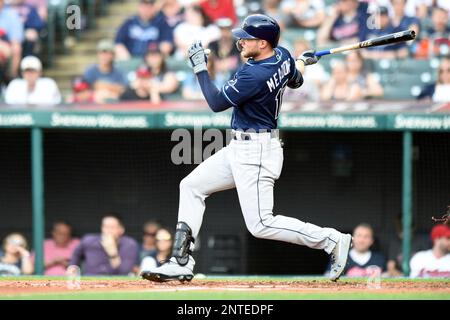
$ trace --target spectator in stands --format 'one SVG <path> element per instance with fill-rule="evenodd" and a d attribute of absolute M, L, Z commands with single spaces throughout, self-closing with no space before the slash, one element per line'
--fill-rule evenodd
<path fill-rule="evenodd" d="M 409 29 L 415 30 L 418 35 L 420 30 L 419 31 L 420 21 L 414 16 L 410 16 L 406 15 L 406 4 L 407 0 L 391 0 L 392 12 L 393 13 L 392 18 L 393 25 L 396 31 L 400 31 L 404 30 Z"/>
<path fill-rule="evenodd" d="M 366 27 L 368 17 L 367 8 L 368 7 L 367 3 L 359 2 L 356 0 L 338 0 L 336 4 L 331 9 L 329 15 L 319 29 L 317 39 L 318 45 L 324 45 L 331 41 L 334 41 L 344 43 L 350 43 L 359 41 L 360 34 Z"/>
<path fill-rule="evenodd" d="M 341 61 L 335 61 L 332 65 L 331 77 L 327 83 L 325 83 L 321 90 L 320 96 L 322 101 L 327 101 L 358 100 L 360 96 L 356 93 L 360 90 L 353 89 L 347 77 L 347 73 L 348 71 L 345 62 Z"/>
<path fill-rule="evenodd" d="M 373 97 L 379 97 L 383 95 L 383 90 L 379 83 L 375 80 L 373 76 L 367 73 L 361 73 L 361 66 L 360 57 L 349 54 L 347 63 L 340 61 L 336 61 L 332 66 L 331 78 L 325 83 L 320 92 L 321 100 L 326 101 L 356 101 Z"/>
<path fill-rule="evenodd" d="M 167 68 L 166 59 L 163 53 L 156 47 L 154 48 L 150 47 L 147 53 L 144 58 L 145 63 L 149 69 L 151 74 L 151 78 L 149 79 L 149 83 L 150 99 L 152 103 L 158 103 L 161 101 L 166 99 L 168 95 L 172 94 L 176 92 L 179 86 L 179 82 L 176 76 L 176 74 Z"/>
<path fill-rule="evenodd" d="M 408 16 L 416 17 L 421 20 L 425 19 L 431 16 L 433 9 L 437 7 L 442 8 L 446 10 L 450 17 L 450 2 L 447 0 L 408 0 L 406 5 L 405 12 Z"/>
<path fill-rule="evenodd" d="M 412 258 L 410 262 L 410 278 L 450 278 L 450 227 L 443 224 L 438 225 L 434 226 L 431 232 L 431 238 L 433 242 L 433 246 L 431 250 L 417 252 Z"/>
<path fill-rule="evenodd" d="M 25 0 L 25 3 L 32 6 L 36 7 L 37 10 L 39 15 L 44 22 L 47 22 L 48 16 L 48 0 Z"/>
<path fill-rule="evenodd" d="M 173 40 L 171 28 L 167 23 L 164 15 L 155 4 L 156 0 L 140 0 L 138 8 L 138 14 L 127 19 L 118 30 L 115 41 L 116 45 L 115 50 L 117 60 L 127 60 L 133 57 L 143 57 L 151 44 L 156 44 L 165 55 L 169 55 L 173 50 Z"/>
<path fill-rule="evenodd" d="M 379 274 L 386 269 L 386 264 L 385 259 L 382 254 L 371 250 L 371 248 L 374 242 L 374 234 L 373 229 L 369 224 L 361 223 L 353 230 L 353 246 L 349 253 L 347 265 L 344 271 L 344 275 L 351 277 L 366 277 L 372 274 L 371 268 L 375 267 L 379 269 Z M 330 270 L 330 264 L 327 269 Z"/>
<path fill-rule="evenodd" d="M 83 237 L 74 252 L 70 264 L 80 266 L 83 275 L 128 275 L 132 270 L 137 260 L 138 252 L 138 245 L 135 240 L 125 235 L 125 228 L 120 217 L 114 214 L 107 214 L 102 218 L 101 234 L 89 234 Z"/>
<path fill-rule="evenodd" d="M 28 248 L 27 242 L 24 236 L 19 233 L 12 233 L 5 238 L 3 244 L 3 249 L 4 251 L 2 256 L 0 256 L 0 275 L 18 276 L 19 275 L 29 275 L 34 272 L 34 268 Z"/>
<path fill-rule="evenodd" d="M 236 39 L 233 38 L 232 31 L 232 20 L 228 18 L 217 19 L 216 24 L 220 29 L 220 38 L 209 45 L 209 47 L 216 58 L 215 65 L 217 72 L 228 72 L 232 75 L 236 71 L 240 63 L 240 53 L 236 46 Z"/>
<path fill-rule="evenodd" d="M 420 94 L 416 99 L 422 100 L 427 99 L 437 103 L 450 102 L 450 57 L 446 57 L 441 60 L 438 70 L 438 78 L 437 82 L 429 85 L 425 86 Z"/>
<path fill-rule="evenodd" d="M 432 26 L 424 32 L 425 36 L 422 38 L 417 46 L 415 57 L 421 59 L 426 59 L 435 56 L 444 56 L 450 53 L 450 37 L 449 14 L 446 10 L 442 8 L 437 7 L 433 9 L 432 20 Z"/>
<path fill-rule="evenodd" d="M 379 7 L 377 11 L 374 13 L 375 19 L 373 19 L 379 23 L 379 25 L 373 28 L 365 28 L 363 32 L 361 32 L 360 40 L 362 41 L 368 39 L 377 37 L 392 33 L 394 32 L 394 27 L 392 24 L 391 18 L 389 16 L 389 11 L 387 7 Z M 363 54 L 364 58 L 377 60 L 382 59 L 406 58 L 409 54 L 408 48 L 404 45 L 399 45 L 395 44 L 393 45 L 388 45 L 372 47 L 364 49 Z"/>
<path fill-rule="evenodd" d="M 53 106 L 61 103 L 62 98 L 57 85 L 53 79 L 45 77 L 41 77 L 42 71 L 42 66 L 41 61 L 36 57 L 32 56 L 28 56 L 23 58 L 20 65 L 23 78 L 15 79 L 9 83 L 5 93 L 5 102 L 8 104 L 18 106 Z"/>
<path fill-rule="evenodd" d="M 141 263 L 140 268 L 141 271 L 145 271 L 159 266 L 165 261 L 170 258 L 173 244 L 173 238 L 171 233 L 166 229 L 162 228 L 157 231 L 156 236 L 156 251 L 151 255 L 144 257 Z"/>
<path fill-rule="evenodd" d="M 326 72 L 321 64 L 315 64 L 308 66 L 305 70 L 303 74 L 304 82 L 302 86 L 297 89 L 293 89 L 286 87 L 283 99 L 287 101 L 308 102 L 316 102 L 320 100 L 320 90 L 323 85 L 329 80 L 330 75 Z M 311 49 L 311 44 L 307 41 L 303 39 L 297 39 L 294 44 L 294 57 L 298 57 L 304 52 Z"/>
<path fill-rule="evenodd" d="M 325 11 L 325 6 L 323 0 L 283 0 L 281 4 L 282 9 L 284 13 L 288 16 L 288 27 L 313 28 L 317 28 L 321 26 L 324 21 L 326 16 Z"/>
<path fill-rule="evenodd" d="M 150 69 L 147 65 L 143 65 L 138 67 L 138 68 L 135 72 L 135 79 L 129 83 L 125 91 L 120 98 L 121 101 L 139 101 L 137 100 L 149 101 L 151 100 L 150 87 L 150 79 L 152 78 L 152 74 Z"/>
<path fill-rule="evenodd" d="M 2 91 L 2 89 L 3 85 L 7 84 L 8 80 L 7 74 L 8 70 L 7 69 L 9 60 L 11 57 L 11 45 L 5 29 L 0 28 L 0 91 Z"/>
<path fill-rule="evenodd" d="M 24 28 L 19 16 L 14 10 L 10 8 L 5 6 L 4 0 L 0 0 L 0 29 L 4 30 L 8 39 L 10 43 L 11 49 L 11 58 L 10 69 L 8 73 L 8 78 L 12 79 L 18 76 L 20 63 L 22 56 L 22 43 L 24 39 Z"/>
<path fill-rule="evenodd" d="M 94 93 L 89 83 L 83 77 L 79 76 L 76 76 L 72 81 L 72 93 L 67 99 L 67 103 L 74 103 L 78 104 L 89 103 L 94 103 L 96 102 Z"/>
<path fill-rule="evenodd" d="M 13 0 L 11 3 L 11 8 L 16 11 L 20 18 L 24 27 L 24 41 L 22 44 L 22 55 L 25 56 L 36 54 L 38 50 L 37 51 L 36 46 L 39 42 L 40 38 L 40 32 L 45 28 L 45 24 L 38 13 L 37 9 L 35 6 L 25 3 L 25 0 Z"/>
<path fill-rule="evenodd" d="M 165 1 L 158 2 L 161 6 L 161 10 L 164 15 L 166 22 L 170 29 L 173 38 L 173 32 L 176 26 L 181 23 L 184 19 L 184 10 L 185 12 L 183 5 L 177 0 L 163 0 Z"/>
<path fill-rule="evenodd" d="M 181 59 L 185 59 L 189 46 L 196 40 L 201 40 L 204 47 L 206 48 L 210 43 L 219 39 L 220 37 L 220 29 L 214 24 L 212 22 L 200 6 L 193 5 L 186 8 L 185 15 L 185 21 L 179 24 L 174 31 L 174 39 L 177 50 L 176 51 L 176 58 Z"/>
<path fill-rule="evenodd" d="M 83 77 L 90 85 L 94 91 L 96 101 L 100 103 L 111 102 L 117 101 L 122 93 L 123 93 L 127 84 L 127 81 L 123 72 L 118 69 L 114 66 L 114 62 L 115 58 L 114 53 L 114 45 L 112 41 L 104 39 L 98 43 L 97 50 L 97 55 L 98 63 L 92 65 L 87 68 L 83 76 Z"/>
<path fill-rule="evenodd" d="M 391 4 L 393 9 L 392 22 L 393 28 L 393 32 L 397 32 L 409 29 L 415 31 L 417 35 L 419 35 L 420 29 L 420 21 L 416 17 L 412 16 L 408 16 L 405 14 L 406 10 L 406 0 L 391 0 Z M 408 52 L 412 50 L 411 45 L 413 41 L 407 42 L 402 42 L 392 45 L 396 50 L 400 52 L 402 48 L 407 48 Z M 401 56 L 403 55 L 398 55 L 397 58 L 404 58 L 408 55 Z"/>
<path fill-rule="evenodd" d="M 402 265 L 403 267 L 403 248 L 402 250 L 403 242 L 403 233 L 402 214 L 400 214 L 395 217 L 394 225 L 395 227 L 395 234 L 390 240 L 388 248 L 388 255 L 387 270 L 384 276 L 393 277 L 398 277 L 403 276 Z M 413 220 L 412 227 L 412 231 L 411 254 L 413 255 L 417 252 L 425 249 L 429 247 L 429 242 L 422 234 L 418 234 L 416 231 L 417 227 Z M 429 237 L 428 233 L 426 238 L 430 238 Z"/>
<path fill-rule="evenodd" d="M 148 220 L 144 225 L 143 230 L 143 234 L 142 243 L 139 250 L 139 261 L 138 266 L 142 261 L 146 256 L 156 256 L 156 250 L 157 252 L 156 243 L 156 236 L 157 232 L 161 229 L 161 225 L 158 221 L 152 220 Z"/>
<path fill-rule="evenodd" d="M 280 9 L 281 0 L 263 0 L 262 3 L 262 13 L 267 15 L 273 18 L 277 21 L 280 26 L 281 30 L 283 30 L 286 26 L 285 22 L 287 18 L 287 15 Z"/>
<path fill-rule="evenodd" d="M 199 84 L 197 78 L 194 73 L 189 73 L 183 82 L 182 87 L 182 95 L 184 99 L 193 100 L 199 100 L 203 99 L 203 94 Z M 219 72 L 216 68 L 216 59 L 213 53 L 209 55 L 207 65 L 209 74 L 211 79 L 216 86 L 216 87 L 221 88 L 230 78 L 231 74 L 228 72 Z"/>
<path fill-rule="evenodd" d="M 51 231 L 52 238 L 44 240 L 44 253 L 45 275 L 58 276 L 64 276 L 70 260 L 75 249 L 79 244 L 79 240 L 72 237 L 72 226 L 64 221 L 57 221 L 53 223 L 52 233 Z"/>
<path fill-rule="evenodd" d="M 232 20 L 234 26 L 238 21 L 233 0 L 187 0 L 191 4 L 197 4 L 201 6 L 203 10 L 212 22 L 216 22 L 219 18 L 228 18 Z"/>
<path fill-rule="evenodd" d="M 356 50 L 357 51 L 350 51 L 346 56 L 346 60 L 347 68 L 348 72 L 347 77 L 354 89 L 360 92 L 355 93 L 360 99 L 379 98 L 383 97 L 383 88 L 373 74 L 368 71 L 360 51 Z"/>

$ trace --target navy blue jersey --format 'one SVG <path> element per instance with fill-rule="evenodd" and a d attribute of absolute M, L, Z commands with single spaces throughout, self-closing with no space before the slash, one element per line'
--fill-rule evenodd
<path fill-rule="evenodd" d="M 150 45 L 159 43 L 164 41 L 173 42 L 173 36 L 170 28 L 166 21 L 165 17 L 162 13 L 158 13 L 150 22 L 144 22 L 140 20 L 138 16 L 134 16 L 125 21 L 123 25 L 119 29 L 116 35 L 115 43 L 123 44 L 128 50 L 132 56 L 141 57 L 145 55 Z"/>
<path fill-rule="evenodd" d="M 282 47 L 278 47 L 274 49 L 276 54 L 266 59 L 262 60 L 256 61 L 251 58 L 244 64 L 238 70 L 234 77 L 225 84 L 222 88 L 222 92 L 226 98 L 234 108 L 233 112 L 231 125 L 234 130 L 268 130 L 277 128 L 277 120 L 280 110 L 284 91 L 289 82 L 299 76 L 295 65 L 295 61 L 290 54 L 288 50 Z"/>

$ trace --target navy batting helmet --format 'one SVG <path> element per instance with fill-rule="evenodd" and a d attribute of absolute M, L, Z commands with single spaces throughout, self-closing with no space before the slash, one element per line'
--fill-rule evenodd
<path fill-rule="evenodd" d="M 278 44 L 280 33 L 280 28 L 277 22 L 272 18 L 266 15 L 260 14 L 254 14 L 248 16 L 243 22 L 241 28 L 237 28 L 232 30 L 234 37 L 241 39 L 260 39 L 268 41 L 274 49 Z"/>

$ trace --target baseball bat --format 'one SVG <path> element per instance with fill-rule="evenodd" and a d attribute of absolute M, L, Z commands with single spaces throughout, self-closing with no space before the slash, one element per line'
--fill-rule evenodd
<path fill-rule="evenodd" d="M 392 44 L 400 42 L 407 41 L 415 39 L 416 35 L 415 31 L 411 30 L 405 30 L 399 32 L 386 35 L 370 39 L 356 43 L 339 47 L 326 50 L 319 51 L 314 54 L 317 56 L 321 56 L 358 49 L 378 46 Z"/>

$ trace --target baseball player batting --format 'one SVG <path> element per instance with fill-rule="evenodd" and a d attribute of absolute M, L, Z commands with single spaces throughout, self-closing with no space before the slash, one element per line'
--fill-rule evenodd
<path fill-rule="evenodd" d="M 265 15 L 255 14 L 247 17 L 240 28 L 232 30 L 242 57 L 248 60 L 220 90 L 213 84 L 207 71 L 207 56 L 200 42 L 193 43 L 188 50 L 189 62 L 198 79 L 203 93 L 210 108 L 217 113 L 233 107 L 231 124 L 232 130 L 232 138 L 231 143 L 203 162 L 181 181 L 178 220 L 171 259 L 159 267 L 140 273 L 144 279 L 159 282 L 172 280 L 189 281 L 193 278 L 195 262 L 192 255 L 195 240 L 199 233 L 205 208 L 205 198 L 218 191 L 237 188 L 240 204 L 246 225 L 251 234 L 258 238 L 278 240 L 324 250 L 331 255 L 331 266 L 330 279 L 334 281 L 339 278 L 345 267 L 352 239 L 351 234 L 344 234 L 332 228 L 324 228 L 286 216 L 273 214 L 273 192 L 274 184 L 281 174 L 283 159 L 283 149 L 278 136 L 277 123 L 285 87 L 298 88 L 304 83 L 302 75 L 305 66 L 317 63 L 320 57 L 315 56 L 315 51 L 307 51 L 295 60 L 286 49 L 278 45 L 280 34 L 280 27 L 275 20 Z"/>

